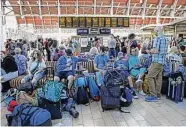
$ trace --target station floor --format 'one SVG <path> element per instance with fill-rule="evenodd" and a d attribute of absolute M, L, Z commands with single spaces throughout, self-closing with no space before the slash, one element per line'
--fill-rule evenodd
<path fill-rule="evenodd" d="M 117 110 L 108 111 L 102 112 L 100 102 L 91 102 L 89 106 L 81 105 L 77 105 L 76 107 L 79 112 L 80 113 L 79 118 L 74 119 L 70 116 L 68 112 L 64 112 L 63 114 L 63 118 L 58 120 L 54 120 L 52 121 L 53 125 L 58 127 L 61 126 L 186 126 L 186 100 L 177 104 L 171 100 L 167 100 L 166 97 L 162 97 L 162 99 L 158 102 L 153 102 L 151 103 L 145 102 L 143 97 L 139 98 L 141 99 L 135 100 L 134 100 L 132 105 L 130 107 L 124 108 L 123 109 L 123 110 L 128 111 L 130 111 L 130 113 L 121 113 Z M 7 124 L 5 114 L 9 113 L 6 107 L 3 107 L 3 103 L 1 106 L 1 126 L 7 126 Z"/>

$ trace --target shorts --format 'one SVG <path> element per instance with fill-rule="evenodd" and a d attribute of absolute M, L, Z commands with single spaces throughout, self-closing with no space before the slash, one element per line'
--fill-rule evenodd
<path fill-rule="evenodd" d="M 141 68 L 137 69 L 133 69 L 130 71 L 131 75 L 137 79 L 141 73 L 142 74 L 145 73 L 147 71 L 146 68 Z"/>
<path fill-rule="evenodd" d="M 60 79 L 65 78 L 65 79 L 69 77 L 68 76 L 72 75 L 73 76 L 74 75 L 72 71 L 62 71 L 60 72 L 56 72 L 55 76 L 59 77 Z"/>
<path fill-rule="evenodd" d="M 29 76 L 31 75 L 26 75 L 24 78 L 25 82 L 29 82 L 27 81 L 34 79 L 37 81 L 38 81 L 44 77 L 45 73 L 43 70 L 42 72 L 40 72 L 36 74 L 32 75 L 32 77 Z"/>

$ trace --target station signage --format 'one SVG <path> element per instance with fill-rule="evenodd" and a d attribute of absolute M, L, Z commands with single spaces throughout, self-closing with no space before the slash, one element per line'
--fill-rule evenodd
<path fill-rule="evenodd" d="M 88 35 L 89 33 L 89 29 L 87 28 L 80 28 L 78 29 L 77 30 L 77 35 Z"/>
<path fill-rule="evenodd" d="M 100 34 L 111 34 L 111 29 L 102 28 L 101 30 L 100 28 Z"/>

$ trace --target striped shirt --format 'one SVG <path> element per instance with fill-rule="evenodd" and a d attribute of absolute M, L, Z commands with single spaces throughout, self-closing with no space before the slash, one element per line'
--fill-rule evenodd
<path fill-rule="evenodd" d="M 152 62 L 158 63 L 164 65 L 165 63 L 166 56 L 168 48 L 168 43 L 167 39 L 163 36 L 160 36 L 156 37 L 153 41 L 153 48 L 157 49 L 159 52 L 158 54 L 152 54 Z"/>

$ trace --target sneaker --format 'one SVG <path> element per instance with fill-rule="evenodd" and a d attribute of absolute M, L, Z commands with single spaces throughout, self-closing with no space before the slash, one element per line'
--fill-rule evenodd
<path fill-rule="evenodd" d="M 135 82 L 137 85 L 140 85 L 144 82 L 140 79 L 139 79 Z"/>
<path fill-rule="evenodd" d="M 150 102 L 157 102 L 158 101 L 157 97 L 151 96 L 149 96 L 145 98 L 145 101 Z"/>
<path fill-rule="evenodd" d="M 146 95 L 143 91 L 142 89 L 140 92 L 139 90 L 139 94 L 143 96 L 147 96 Z"/>
<path fill-rule="evenodd" d="M 138 99 L 139 98 L 133 90 L 132 96 L 133 94 L 134 99 Z"/>
<path fill-rule="evenodd" d="M 127 102 L 127 100 L 121 96 L 120 99 L 121 101 L 126 102 Z"/>

